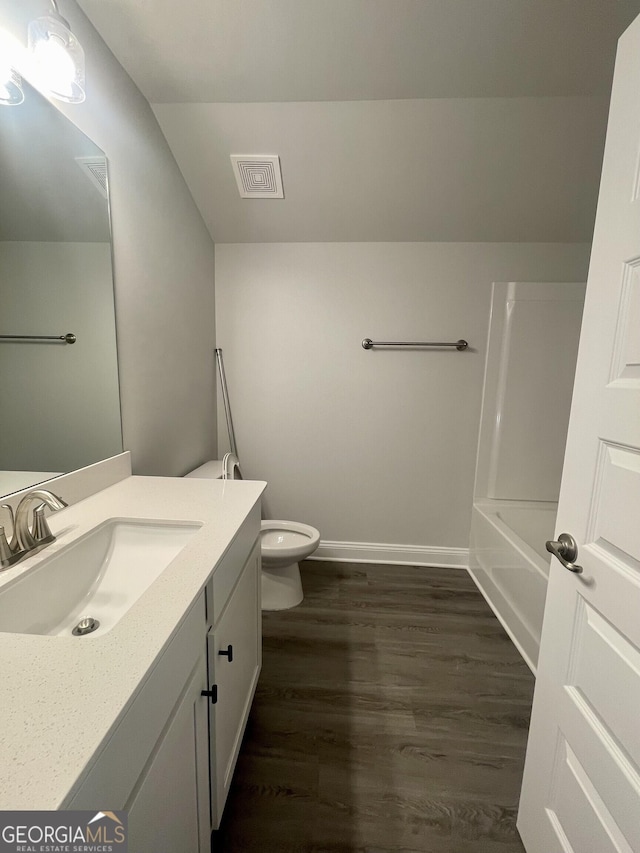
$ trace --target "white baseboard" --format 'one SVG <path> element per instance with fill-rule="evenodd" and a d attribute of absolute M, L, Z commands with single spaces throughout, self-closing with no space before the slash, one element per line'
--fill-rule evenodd
<path fill-rule="evenodd" d="M 465 548 L 439 547 L 376 543 L 338 542 L 321 540 L 318 548 L 309 559 L 316 560 L 405 565 L 428 567 L 447 567 L 465 569 L 469 569 L 469 549 Z"/>

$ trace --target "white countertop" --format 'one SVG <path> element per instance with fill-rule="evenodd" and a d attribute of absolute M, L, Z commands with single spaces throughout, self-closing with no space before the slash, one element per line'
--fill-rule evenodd
<path fill-rule="evenodd" d="M 111 517 L 201 522 L 203 526 L 165 570 L 111 631 L 101 636 L 76 638 L 0 633 L 0 810 L 45 810 L 59 808 L 77 780 L 110 735 L 144 679 L 168 643 L 266 486 L 262 481 L 232 481 L 143 477 L 130 477 L 50 517 L 50 526 L 58 540 L 33 557 L 0 573 L 0 589 L 105 520 Z"/>

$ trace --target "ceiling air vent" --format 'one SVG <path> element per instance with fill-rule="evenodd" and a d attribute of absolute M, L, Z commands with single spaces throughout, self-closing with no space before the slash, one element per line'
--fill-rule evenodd
<path fill-rule="evenodd" d="M 80 168 L 105 199 L 108 199 L 108 183 L 107 164 L 106 157 L 92 156 L 94 157 L 76 157 L 75 159 Z"/>
<path fill-rule="evenodd" d="M 284 198 L 279 158 L 277 155 L 230 155 L 233 168 L 241 198 Z"/>

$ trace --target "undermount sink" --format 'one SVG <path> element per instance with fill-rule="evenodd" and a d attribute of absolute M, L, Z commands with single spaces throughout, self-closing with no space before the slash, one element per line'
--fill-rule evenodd
<path fill-rule="evenodd" d="M 113 518 L 106 521 L 58 552 L 43 560 L 38 567 L 0 589 L 0 632 L 62 636 L 71 637 L 80 624 L 80 630 L 74 633 L 95 636 L 109 632 L 185 546 L 202 525 L 190 523 L 152 521 Z"/>

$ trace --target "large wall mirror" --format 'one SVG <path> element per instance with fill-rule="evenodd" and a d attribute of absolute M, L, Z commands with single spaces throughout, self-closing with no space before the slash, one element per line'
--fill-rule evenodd
<path fill-rule="evenodd" d="M 5 495 L 62 473 L 82 467 L 122 451 L 109 213 L 105 154 L 41 95 L 25 84 L 25 101 L 17 106 L 0 106 L 0 495 Z M 76 336 L 74 344 L 55 339 L 70 333 Z"/>

